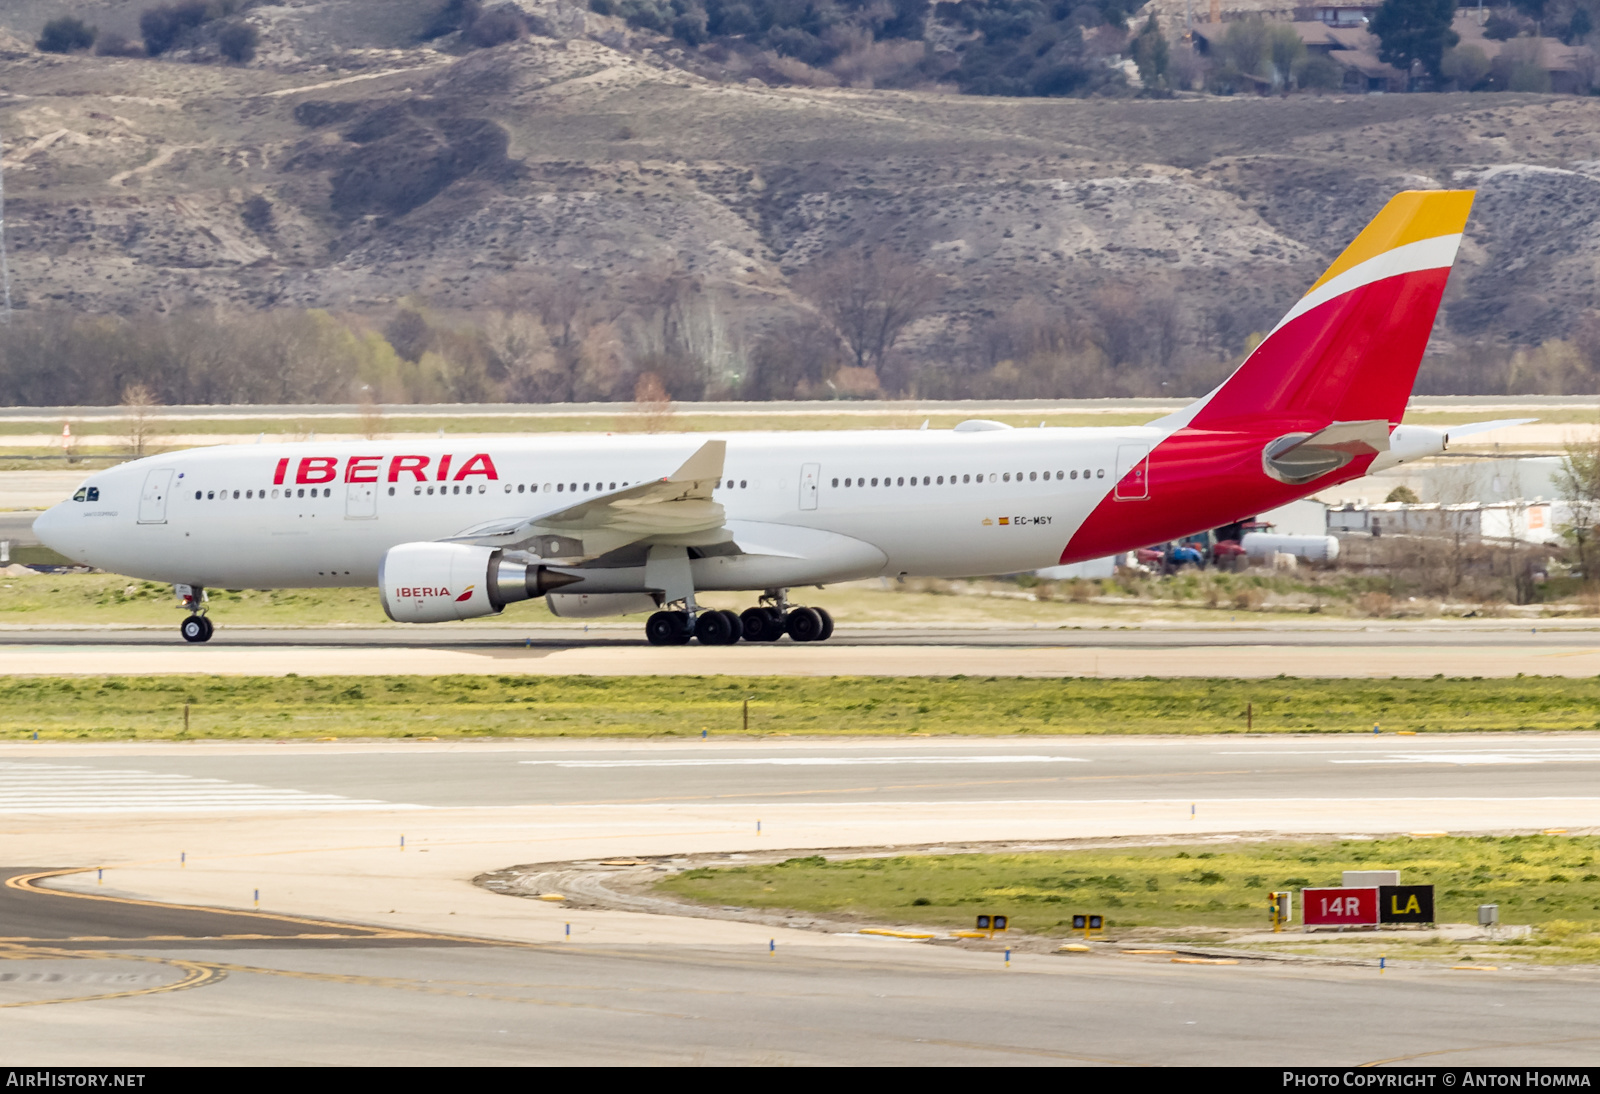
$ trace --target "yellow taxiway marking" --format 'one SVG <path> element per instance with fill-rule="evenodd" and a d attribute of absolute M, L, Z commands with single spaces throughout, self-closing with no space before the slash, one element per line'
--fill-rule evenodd
<path fill-rule="evenodd" d="M 86 872 L 94 867 L 42 871 L 6 879 L 6 887 L 39 895 L 81 899 L 183 912 L 195 912 L 335 929 L 335 934 L 299 932 L 295 934 L 218 936 L 196 935 L 161 936 L 145 940 L 178 941 L 207 941 L 215 939 L 272 940 L 346 939 L 352 941 L 380 940 L 427 940 L 490 945 L 541 948 L 544 944 L 416 930 L 401 930 L 255 911 L 238 911 L 230 909 L 170 903 L 107 895 L 41 888 L 34 883 L 48 878 Z M 140 939 L 106 939 L 121 943 L 142 941 Z"/>
<path fill-rule="evenodd" d="M 1376 1067 L 1439 1056 L 1470 1052 L 1475 1052 L 1512 1047 L 1541 1047 L 1555 1045 L 1584 1043 L 1600 1040 L 1600 1036 L 1586 1036 L 1580 1037 L 1528 1042 L 1495 1042 L 1478 1045 L 1441 1049 L 1366 1062 L 1356 1066 L 1363 1067 Z"/>
<path fill-rule="evenodd" d="M 52 878 L 87 872 L 95 866 L 42 871 L 10 877 L 4 882 L 7 888 L 43 895 L 154 908 L 173 911 L 188 911 L 235 916 L 314 927 L 333 928 L 343 931 L 363 932 L 353 937 L 396 937 L 395 933 L 380 927 L 369 927 L 280 914 L 166 903 L 134 898 L 42 888 L 35 883 Z"/>
<path fill-rule="evenodd" d="M 142 936 L 73 936 L 48 938 L 28 936 L 0 937 L 0 944 L 107 942 L 126 944 L 149 942 L 188 941 L 218 942 L 229 941 L 339 940 L 364 941 L 406 936 L 402 935 L 360 935 L 325 933 L 302 933 L 295 934 L 150 935 Z"/>
<path fill-rule="evenodd" d="M 71 1003 L 89 1002 L 161 994 L 198 987 L 217 982 L 225 977 L 225 972 L 213 965 L 188 960 L 102 952 L 53 949 L 0 947 L 0 960 L 35 960 L 43 958 L 92 959 L 136 961 L 165 965 L 183 971 L 183 977 L 173 983 L 123 991 L 57 998 L 19 1001 L 0 1003 L 0 1009 Z"/>
<path fill-rule="evenodd" d="M 693 1019 L 695 1015 L 671 1011 L 621 1007 L 604 1004 L 478 991 L 468 991 L 463 987 L 450 987 L 443 983 L 430 983 L 402 978 L 339 973 L 325 973 L 231 964 L 218 962 L 205 962 L 206 967 L 224 973 L 246 973 L 320 982 L 384 988 L 463 998 L 473 998 L 501 1002 L 521 1003 L 570 1009 L 587 1009 L 648 1016 Z M 588 988 L 584 990 L 604 990 L 599 988 Z"/>

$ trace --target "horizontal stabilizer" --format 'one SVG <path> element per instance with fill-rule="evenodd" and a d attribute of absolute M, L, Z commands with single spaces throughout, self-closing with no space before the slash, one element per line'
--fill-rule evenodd
<path fill-rule="evenodd" d="M 1468 436 L 1535 422 L 1540 419 L 1534 418 L 1524 418 L 1520 419 L 1506 419 L 1444 427 L 1444 431 L 1449 438 L 1453 440 Z"/>
<path fill-rule="evenodd" d="M 1276 439 L 1263 449 L 1263 466 L 1268 475 L 1286 484 L 1301 485 L 1341 468 L 1357 457 L 1376 455 L 1389 449 L 1390 422 L 1385 418 L 1363 421 L 1336 422 L 1313 434 L 1293 433 Z"/>

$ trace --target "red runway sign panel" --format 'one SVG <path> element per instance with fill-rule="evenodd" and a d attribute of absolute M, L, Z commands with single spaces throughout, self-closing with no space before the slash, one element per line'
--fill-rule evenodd
<path fill-rule="evenodd" d="M 1379 890 L 1375 888 L 1306 888 L 1302 894 L 1303 922 L 1307 925 L 1353 926 L 1364 925 L 1376 925 L 1379 921 Z"/>

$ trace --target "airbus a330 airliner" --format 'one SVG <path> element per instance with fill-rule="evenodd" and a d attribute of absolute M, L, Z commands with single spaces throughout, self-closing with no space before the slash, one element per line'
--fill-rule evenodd
<path fill-rule="evenodd" d="M 172 583 L 188 612 L 180 632 L 191 643 L 211 638 L 204 588 L 373 586 L 392 620 L 425 623 L 494 615 L 513 603 L 544 595 L 558 617 L 593 617 L 650 612 L 645 633 L 653 644 L 827 639 L 833 630 L 826 611 L 790 604 L 789 589 L 876 576 L 969 576 L 1023 571 L 1100 557 L 1226 524 L 1394 464 L 1443 451 L 1450 438 L 1505 423 L 1442 430 L 1400 424 L 1471 206 L 1472 191 L 1412 191 L 1395 196 L 1226 381 L 1187 408 L 1137 428 L 1016 428 L 970 420 L 948 431 L 737 432 L 722 437 L 553 435 L 482 442 L 360 442 L 210 447 L 144 458 L 96 474 L 33 525 L 41 540 L 67 557 L 119 574 Z M 699 608 L 697 592 L 755 591 L 760 602 L 741 614 Z"/>

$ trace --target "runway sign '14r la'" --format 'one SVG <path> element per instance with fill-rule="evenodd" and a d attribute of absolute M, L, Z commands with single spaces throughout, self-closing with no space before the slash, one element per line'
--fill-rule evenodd
<path fill-rule="evenodd" d="M 1327 888 L 1303 890 L 1303 920 L 1306 925 L 1353 926 L 1375 925 L 1381 923 L 1434 923 L 1434 891 L 1431 885 L 1387 886 L 1369 888 Z"/>
<path fill-rule="evenodd" d="M 1359 926 L 1376 925 L 1380 920 L 1380 893 L 1378 887 L 1366 888 L 1306 888 L 1302 893 L 1303 923 L 1308 926 L 1324 925 L 1331 926 Z"/>

